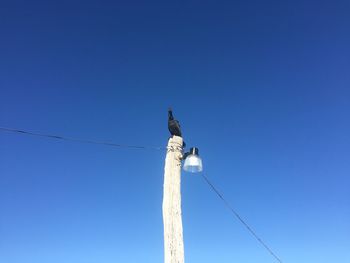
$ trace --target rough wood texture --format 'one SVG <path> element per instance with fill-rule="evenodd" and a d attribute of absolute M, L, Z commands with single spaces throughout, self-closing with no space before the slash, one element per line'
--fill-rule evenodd
<path fill-rule="evenodd" d="M 165 163 L 164 183 L 163 202 L 163 212 L 164 234 L 164 263 L 184 263 L 184 256 L 183 233 L 182 223 L 181 202 L 181 189 L 180 185 L 181 181 L 181 166 L 182 150 L 183 138 L 176 136 L 174 136 L 168 140 L 168 148 Z"/>

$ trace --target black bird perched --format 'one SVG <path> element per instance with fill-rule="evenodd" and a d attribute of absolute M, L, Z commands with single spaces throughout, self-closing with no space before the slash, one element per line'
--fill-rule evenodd
<path fill-rule="evenodd" d="M 174 119 L 173 115 L 172 110 L 170 107 L 168 110 L 168 127 L 169 131 L 173 137 L 173 135 L 177 136 L 182 137 L 182 135 L 180 125 L 178 120 Z"/>

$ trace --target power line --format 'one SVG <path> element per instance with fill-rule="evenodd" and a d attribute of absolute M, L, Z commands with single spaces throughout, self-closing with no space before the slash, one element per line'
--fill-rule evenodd
<path fill-rule="evenodd" d="M 246 228 L 258 241 L 278 262 L 283 263 L 282 261 L 272 250 L 255 232 L 242 218 L 232 207 L 219 191 L 216 188 L 209 180 L 204 174 L 201 174 L 204 180 L 217 195 L 224 203 L 226 206 L 233 214 Z"/>
<path fill-rule="evenodd" d="M 91 140 L 80 139 L 67 137 L 48 134 L 34 132 L 15 129 L 14 128 L 0 127 L 0 130 L 3 131 L 11 132 L 15 133 L 28 135 L 42 137 L 53 139 L 69 141 L 72 141 L 82 143 L 95 144 L 109 146 L 121 148 L 143 149 L 161 150 L 165 150 L 166 148 L 167 147 L 162 147 L 142 146 L 130 145 L 120 144 L 108 142 Z"/>
<path fill-rule="evenodd" d="M 42 137 L 59 140 L 72 141 L 82 143 L 95 144 L 116 147 L 121 148 L 144 149 L 160 150 L 164 150 L 167 148 L 165 147 L 139 146 L 133 145 L 118 144 L 109 142 L 98 141 L 73 138 L 55 135 L 34 132 L 4 127 L 0 127 L 0 130 L 3 131 L 15 133 L 28 135 Z M 210 187 L 224 203 L 227 207 L 233 214 L 247 229 L 264 247 L 278 262 L 283 263 L 272 250 L 254 231 L 230 205 L 223 196 L 209 180 L 204 174 L 201 174 L 203 178 Z"/>

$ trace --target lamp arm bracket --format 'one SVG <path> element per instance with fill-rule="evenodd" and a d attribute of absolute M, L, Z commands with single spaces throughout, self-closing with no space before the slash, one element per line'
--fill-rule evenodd
<path fill-rule="evenodd" d="M 183 160 L 185 160 L 186 159 L 189 154 L 190 156 L 190 152 L 187 152 L 183 154 L 182 159 Z"/>

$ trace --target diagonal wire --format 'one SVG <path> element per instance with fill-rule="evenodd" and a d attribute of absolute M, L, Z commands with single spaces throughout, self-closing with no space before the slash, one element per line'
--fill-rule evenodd
<path fill-rule="evenodd" d="M 224 203 L 226 206 L 233 214 L 246 228 L 257 240 L 278 262 L 283 263 L 282 261 L 272 250 L 255 232 L 242 218 L 232 207 L 225 199 L 223 196 L 209 180 L 204 174 L 201 174 L 203 178 L 210 187 Z"/>
<path fill-rule="evenodd" d="M 14 128 L 0 127 L 0 130 L 3 131 L 11 132 L 21 134 L 29 135 L 34 136 L 43 137 L 60 140 L 71 141 L 82 143 L 94 144 L 103 145 L 122 148 L 143 149 L 161 150 L 165 150 L 167 148 L 163 147 L 142 146 L 130 145 L 120 144 L 108 142 L 91 140 L 80 139 L 67 137 L 48 134 L 40 133 L 33 132 L 15 129 Z"/>

